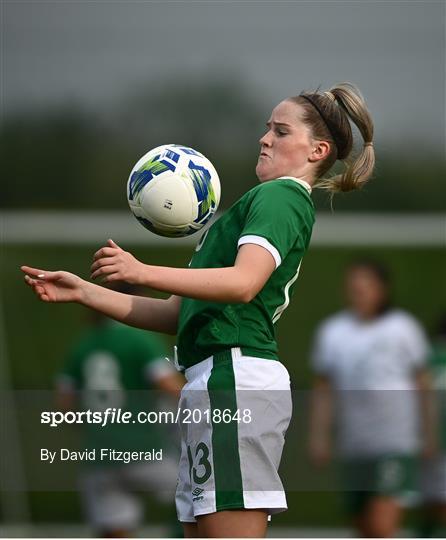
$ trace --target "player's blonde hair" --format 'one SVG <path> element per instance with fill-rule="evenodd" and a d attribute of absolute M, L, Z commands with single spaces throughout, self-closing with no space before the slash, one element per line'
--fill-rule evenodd
<path fill-rule="evenodd" d="M 331 150 L 327 157 L 321 161 L 316 171 L 317 179 L 315 186 L 331 191 L 332 193 L 349 191 L 360 188 L 368 181 L 372 174 L 375 162 L 375 157 L 373 145 L 373 122 L 364 100 L 358 89 L 351 83 L 345 82 L 337 85 L 324 92 L 304 92 L 297 96 L 288 99 L 298 104 L 304 109 L 303 122 L 311 128 L 312 137 L 316 140 L 324 140 L 330 143 Z M 362 149 L 356 155 L 352 157 L 353 143 L 353 135 L 350 120 L 356 125 L 363 139 Z M 322 178 L 330 170 L 337 160 L 341 160 L 344 165 L 344 172 L 331 177 Z"/>

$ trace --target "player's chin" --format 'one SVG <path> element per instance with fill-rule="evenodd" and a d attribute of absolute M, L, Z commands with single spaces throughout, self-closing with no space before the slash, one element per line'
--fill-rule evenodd
<path fill-rule="evenodd" d="M 270 179 L 270 173 L 265 165 L 259 161 L 256 167 L 256 173 L 257 177 L 260 182 L 264 182 Z"/>

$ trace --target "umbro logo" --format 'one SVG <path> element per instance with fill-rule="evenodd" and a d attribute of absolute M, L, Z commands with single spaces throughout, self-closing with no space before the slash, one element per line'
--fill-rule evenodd
<path fill-rule="evenodd" d="M 203 500 L 204 497 L 203 496 L 199 496 L 204 492 L 204 489 L 197 487 L 192 491 L 193 498 L 192 500 L 194 501 Z"/>

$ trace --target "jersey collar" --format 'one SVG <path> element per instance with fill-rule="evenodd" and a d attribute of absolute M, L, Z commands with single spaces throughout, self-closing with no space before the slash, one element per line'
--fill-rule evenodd
<path fill-rule="evenodd" d="M 283 179 L 289 179 L 297 183 L 306 189 L 309 194 L 311 194 L 312 190 L 312 188 L 309 183 L 302 179 L 294 177 L 288 176 L 284 176 L 279 178 L 278 179 L 278 180 Z"/>

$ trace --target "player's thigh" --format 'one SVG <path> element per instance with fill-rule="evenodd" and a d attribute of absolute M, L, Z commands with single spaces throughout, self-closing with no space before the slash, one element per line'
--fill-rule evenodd
<path fill-rule="evenodd" d="M 217 512 L 197 517 L 199 537 L 208 538 L 232 538 L 236 537 L 243 538 L 261 538 L 266 536 L 268 517 L 267 512 L 262 510 L 248 510 L 229 510 Z"/>

